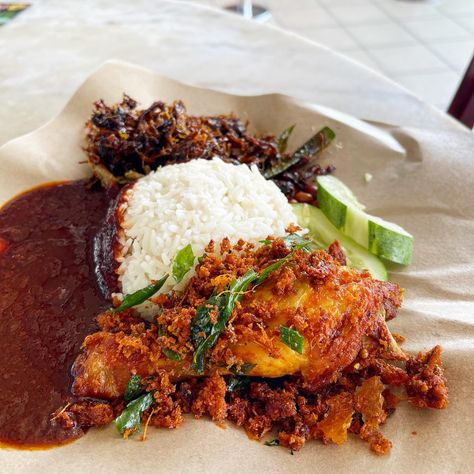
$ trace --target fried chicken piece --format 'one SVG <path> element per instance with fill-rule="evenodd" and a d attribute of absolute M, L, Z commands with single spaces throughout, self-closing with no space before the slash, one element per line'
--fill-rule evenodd
<path fill-rule="evenodd" d="M 447 392 L 446 379 L 443 374 L 441 355 L 441 346 L 435 346 L 432 350 L 426 353 L 420 353 L 415 357 L 410 359 L 407 363 L 407 371 L 410 376 L 410 378 L 406 385 L 406 388 L 410 403 L 419 408 L 428 408 L 444 409 L 447 405 Z"/>
<path fill-rule="evenodd" d="M 390 334 L 385 322 L 386 307 L 390 309 L 390 317 L 401 303 L 402 291 L 397 285 L 374 280 L 368 272 L 360 272 L 341 264 L 340 260 L 323 251 L 308 252 L 298 251 L 288 263 L 272 273 L 266 282 L 244 296 L 234 310 L 226 329 L 209 355 L 208 371 L 227 375 L 231 368 L 246 365 L 254 368 L 246 375 L 272 378 L 301 373 L 309 389 L 316 390 L 336 380 L 344 369 L 355 361 L 368 337 L 390 359 L 404 360 L 406 357 Z M 190 308 L 172 307 L 164 310 L 159 319 L 168 321 L 184 338 L 183 344 L 175 348 L 180 355 L 180 360 L 170 360 L 163 351 L 163 338 L 158 335 L 157 325 L 153 324 L 147 328 L 143 325 L 130 323 L 130 330 L 113 331 L 104 323 L 106 330 L 87 336 L 82 351 L 73 368 L 74 381 L 73 390 L 75 395 L 106 399 L 113 399 L 121 396 L 131 375 L 136 373 L 143 378 L 152 375 L 161 369 L 167 369 L 175 380 L 195 376 L 192 364 L 193 347 L 189 339 Z M 302 353 L 295 351 L 280 339 L 281 326 L 295 329 L 304 338 Z M 188 284 L 200 288 L 207 282 L 197 281 L 198 276 Z M 216 275 L 209 274 L 209 281 L 216 281 Z"/>
<path fill-rule="evenodd" d="M 391 305 L 401 305 L 401 289 L 396 285 L 373 280 L 368 273 L 362 273 L 344 266 L 335 266 L 329 276 L 317 284 L 310 278 L 300 278 L 292 284 L 291 290 L 280 295 L 275 291 L 279 282 L 272 279 L 243 303 L 247 312 L 265 315 L 265 334 L 271 340 L 271 344 L 263 347 L 260 340 L 252 340 L 251 335 L 246 332 L 232 348 L 234 353 L 240 357 L 247 363 L 256 364 L 250 375 L 266 377 L 280 377 L 285 375 L 301 373 L 312 389 L 316 389 L 336 379 L 342 370 L 354 361 L 363 346 L 364 338 L 368 336 L 391 358 L 404 360 L 405 356 L 391 335 L 386 325 L 384 304 L 387 298 L 391 299 Z M 289 347 L 278 338 L 279 326 L 294 327 L 304 338 L 304 352 L 300 354 Z"/>

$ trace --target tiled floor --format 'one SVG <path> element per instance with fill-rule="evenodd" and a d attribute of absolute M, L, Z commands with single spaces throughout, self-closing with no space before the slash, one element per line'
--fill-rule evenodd
<path fill-rule="evenodd" d="M 253 0 L 268 7 L 273 15 L 271 22 L 326 45 L 390 77 L 441 109 L 446 109 L 474 52 L 474 0 L 281 0 Z M 231 0 L 194 0 L 219 7 L 236 2 Z"/>

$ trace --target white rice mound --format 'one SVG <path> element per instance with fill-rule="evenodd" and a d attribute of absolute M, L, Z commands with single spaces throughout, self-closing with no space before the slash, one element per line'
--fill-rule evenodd
<path fill-rule="evenodd" d="M 196 257 L 200 257 L 211 239 L 217 243 L 226 236 L 234 243 L 241 238 L 255 243 L 269 235 L 282 236 L 289 224 L 298 222 L 285 196 L 274 183 L 265 179 L 255 166 L 227 164 L 215 157 L 212 161 L 199 159 L 185 163 L 165 166 L 138 180 L 126 193 L 122 202 L 120 212 L 123 216 L 118 234 L 121 247 L 118 272 L 123 294 L 127 294 L 143 288 L 171 271 L 172 263 L 178 251 L 190 243 Z M 166 292 L 174 287 L 180 290 L 194 274 L 194 268 L 177 287 L 171 275 L 161 292 Z"/>

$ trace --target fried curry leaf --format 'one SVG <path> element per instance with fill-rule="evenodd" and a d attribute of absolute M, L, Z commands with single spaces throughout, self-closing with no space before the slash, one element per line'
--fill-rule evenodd
<path fill-rule="evenodd" d="M 139 397 L 143 393 L 144 389 L 140 376 L 136 374 L 131 376 L 126 386 L 124 394 L 124 401 L 129 402 Z"/>
<path fill-rule="evenodd" d="M 298 248 L 301 248 L 306 249 L 310 247 L 312 243 L 312 241 L 306 239 L 302 236 L 298 234 L 294 233 L 285 236 L 280 238 L 284 241 L 287 248 L 291 248 L 295 245 L 301 246 Z"/>
<path fill-rule="evenodd" d="M 222 303 L 223 295 L 212 295 L 206 302 L 205 304 L 198 307 L 190 328 L 191 333 L 191 337 L 195 351 L 193 361 L 194 368 L 198 373 L 202 373 L 204 370 L 204 349 L 201 347 L 204 343 L 208 335 L 211 333 L 213 325 L 211 319 L 211 313 L 214 311 L 218 311 Z"/>
<path fill-rule="evenodd" d="M 280 341 L 285 344 L 293 350 L 301 354 L 303 353 L 304 343 L 304 338 L 297 330 L 283 326 L 280 326 L 279 331 L 280 329 Z"/>
<path fill-rule="evenodd" d="M 293 245 L 304 244 L 303 248 L 310 248 L 313 242 L 304 238 L 304 237 L 296 233 L 292 233 L 278 238 L 283 240 L 287 248 L 292 248 Z M 264 246 L 269 246 L 276 240 L 270 239 L 266 239 L 258 241 Z"/>
<path fill-rule="evenodd" d="M 206 353 L 214 346 L 223 330 L 219 329 L 216 324 L 212 326 L 210 333 L 199 345 L 195 350 L 193 357 L 193 366 L 194 370 L 198 373 L 204 372 L 204 358 Z"/>
<path fill-rule="evenodd" d="M 162 351 L 165 356 L 169 359 L 175 361 L 180 361 L 181 359 L 181 355 L 177 352 L 173 350 L 166 347 L 162 347 Z M 167 334 L 166 328 L 162 325 L 160 323 L 157 327 L 157 333 L 159 337 L 166 336 Z"/>
<path fill-rule="evenodd" d="M 243 293 L 252 282 L 257 279 L 258 275 L 254 270 L 249 270 L 241 277 L 232 281 L 228 288 L 220 294 L 211 296 L 208 300 L 205 305 L 198 307 L 191 328 L 191 334 L 195 350 L 193 358 L 193 364 L 194 370 L 198 373 L 204 372 L 204 359 L 205 355 L 215 344 L 220 335 L 225 329 L 237 301 L 240 301 Z M 217 320 L 214 325 L 211 320 L 211 313 L 217 310 Z"/>
<path fill-rule="evenodd" d="M 288 140 L 292 133 L 295 127 L 295 123 L 282 132 L 278 138 L 277 141 L 277 148 L 279 153 L 283 153 L 286 151 Z"/>
<path fill-rule="evenodd" d="M 245 375 L 252 371 L 256 366 L 256 364 L 246 362 L 246 363 L 241 364 L 240 368 L 237 368 L 237 366 L 233 366 L 229 369 L 233 374 L 240 375 Z"/>
<path fill-rule="evenodd" d="M 173 277 L 177 283 L 181 282 L 186 274 L 192 267 L 194 263 L 195 257 L 190 243 L 178 252 L 173 262 L 172 269 L 172 273 Z"/>
<path fill-rule="evenodd" d="M 326 148 L 328 147 L 335 137 L 334 131 L 328 127 L 325 127 L 313 136 L 292 154 L 281 158 L 263 172 L 263 176 L 268 179 L 273 178 L 285 171 L 292 166 L 298 163 L 306 157 L 312 157 L 322 152 Z"/>
<path fill-rule="evenodd" d="M 269 265 L 263 269 L 258 278 L 255 284 L 258 285 L 262 283 L 267 279 L 271 272 L 275 271 L 276 270 L 282 266 L 292 255 L 292 253 L 285 257 Z"/>
<path fill-rule="evenodd" d="M 294 256 L 295 252 L 299 249 L 305 248 L 312 242 L 305 240 L 293 246 L 293 251 L 286 256 L 278 260 L 264 268 L 260 273 L 254 284 L 254 286 L 260 285 L 262 283 L 268 278 L 271 273 L 279 268 Z"/>
<path fill-rule="evenodd" d="M 335 134 L 333 130 L 328 127 L 324 127 L 312 137 L 293 153 L 292 157 L 298 161 L 304 157 L 312 157 L 321 152 L 328 147 L 335 138 Z"/>
<path fill-rule="evenodd" d="M 220 334 L 220 331 L 216 331 L 211 319 L 212 312 L 219 311 L 221 306 L 223 305 L 223 295 L 214 295 L 209 298 L 204 306 L 202 305 L 197 308 L 195 316 L 191 325 L 191 336 L 195 351 L 193 357 L 193 368 L 198 373 L 202 373 L 204 370 L 204 358 L 205 354 L 214 344 Z M 210 338 L 211 334 L 214 334 L 214 339 Z"/>
<path fill-rule="evenodd" d="M 114 421 L 115 424 L 118 430 L 122 435 L 127 431 L 131 433 L 139 430 L 141 426 L 141 415 L 152 405 L 154 400 L 152 392 L 149 392 L 128 403 L 126 407 L 118 417 Z"/>
<path fill-rule="evenodd" d="M 266 441 L 265 444 L 264 442 L 265 446 L 271 446 L 269 447 L 278 446 L 280 445 L 279 439 L 274 439 L 270 441 Z"/>
<path fill-rule="evenodd" d="M 225 329 L 225 326 L 231 315 L 235 305 L 235 303 L 241 300 L 244 292 L 245 292 L 249 285 L 257 279 L 258 275 L 252 268 L 246 272 L 243 276 L 235 280 L 230 283 L 228 292 L 225 293 L 224 304 L 221 316 L 223 317 L 218 318 L 217 324 L 220 329 Z"/>
<path fill-rule="evenodd" d="M 211 319 L 211 312 L 218 307 L 218 300 L 215 296 L 211 296 L 207 301 L 205 305 L 201 305 L 196 309 L 196 313 L 193 319 L 192 323 L 190 327 L 191 333 L 191 337 L 193 344 L 195 348 L 201 344 L 205 338 L 207 334 L 209 334 L 212 326 Z"/>
<path fill-rule="evenodd" d="M 292 240 L 299 242 L 295 245 L 293 244 L 293 250 L 288 255 L 264 268 L 259 275 L 253 270 L 249 270 L 240 278 L 235 280 L 229 285 L 228 289 L 217 295 L 212 295 L 205 304 L 198 307 L 193 321 L 191 325 L 191 335 L 193 343 L 195 349 L 193 359 L 193 368 L 198 373 L 204 372 L 205 359 L 205 355 L 215 344 L 220 335 L 225 329 L 237 301 L 239 301 L 249 285 L 253 283 L 254 288 L 264 282 L 272 272 L 278 269 L 290 259 L 291 259 L 297 250 L 308 246 L 310 242 L 299 237 Z M 214 325 L 211 321 L 211 313 L 217 310 L 217 320 Z"/>
<path fill-rule="evenodd" d="M 232 377 L 228 380 L 227 385 L 227 391 L 230 392 L 238 391 L 247 388 L 250 383 L 250 378 L 246 377 Z"/>
<path fill-rule="evenodd" d="M 180 361 L 181 359 L 181 355 L 177 352 L 171 349 L 164 347 L 163 346 L 162 351 L 167 358 L 174 361 Z"/>
<path fill-rule="evenodd" d="M 117 313 L 129 308 L 136 306 L 144 302 L 151 297 L 162 288 L 167 279 L 169 275 L 167 274 L 155 283 L 151 284 L 146 287 L 136 291 L 136 292 L 126 295 L 123 299 L 121 304 L 117 307 L 112 309 L 112 312 Z"/>

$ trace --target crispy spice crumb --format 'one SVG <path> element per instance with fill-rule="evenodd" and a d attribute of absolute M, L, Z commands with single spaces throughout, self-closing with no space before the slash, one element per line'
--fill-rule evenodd
<path fill-rule="evenodd" d="M 198 417 L 208 414 L 214 421 L 221 422 L 226 418 L 227 412 L 227 404 L 225 400 L 225 396 L 227 391 L 227 386 L 224 378 L 216 373 L 215 373 L 209 377 L 205 378 L 200 388 L 197 396 L 192 405 L 192 411 L 195 416 Z"/>
<path fill-rule="evenodd" d="M 270 243 L 259 248 L 242 241 L 233 246 L 226 239 L 218 244 L 210 243 L 194 277 L 180 295 L 172 293 L 159 298 L 163 309 L 154 323 L 145 323 L 133 309 L 117 313 L 105 312 L 98 317 L 99 331 L 87 337 L 84 343 L 85 351 L 79 356 L 74 369 L 76 393 L 89 397 L 58 410 L 51 421 L 71 430 L 110 423 L 126 407 L 122 397 L 131 372 L 143 378 L 145 392 L 153 392 L 154 404 L 142 414 L 145 438 L 149 426 L 173 429 L 183 422 L 185 413 L 192 413 L 196 418 L 208 416 L 221 425 L 226 419 L 244 428 L 250 438 L 258 440 L 270 432 L 277 434 L 279 443 L 294 452 L 300 450 L 308 440 L 317 439 L 324 443 L 344 444 L 350 432 L 366 442 L 373 453 L 380 455 L 390 452 L 391 442 L 380 433 L 380 427 L 404 399 L 418 408 L 446 408 L 447 390 L 441 362 L 441 349 L 438 345 L 430 351 L 413 356 L 391 349 L 392 342 L 379 327 L 373 330 L 373 336 L 367 336 L 345 363 L 328 376 L 313 380 L 302 374 L 266 379 L 234 374 L 243 368 L 245 360 L 231 350 L 233 343 L 252 341 L 272 359 L 282 356 L 275 344 L 279 332 L 272 333 L 269 327 L 274 317 L 274 299 L 293 296 L 301 279 L 317 288 L 324 284 L 328 290 L 337 292 L 341 286 L 355 280 L 365 282 L 364 291 L 373 291 L 377 302 L 384 305 L 386 317 L 392 319 L 401 303 L 400 289 L 392 283 L 374 282 L 367 273 L 344 269 L 337 245 L 333 246 L 332 255 L 322 251 L 311 252 L 297 251 L 288 263 L 273 273 L 266 283 L 271 289 L 269 301 L 254 300 L 252 292 L 246 292 L 233 311 L 227 327 L 209 353 L 209 365 L 214 370 L 199 377 L 189 376 L 189 360 L 193 353 L 190 326 L 196 315 L 196 307 L 205 303 L 211 294 L 252 269 L 259 272 L 269 264 L 289 255 L 290 251 L 281 239 L 269 238 Z M 301 308 L 294 310 L 290 308 L 283 313 L 292 327 L 314 344 L 313 350 L 327 338 L 340 344 L 337 334 L 346 330 L 352 335 L 359 327 L 353 324 L 354 312 L 342 316 L 336 328 L 323 312 L 315 324 Z M 99 400 L 100 377 L 82 376 L 96 367 L 83 365 L 88 351 L 107 366 L 109 379 L 105 385 L 107 402 Z M 163 346 L 182 355 L 183 368 L 168 360 L 169 369 L 156 369 L 156 360 L 161 360 Z M 229 382 L 236 377 L 241 384 L 231 390 Z M 218 315 L 215 310 L 210 313 L 210 321 L 217 321 Z M 338 362 L 346 354 L 338 351 Z M 117 364 L 117 372 L 113 373 L 113 364 Z M 133 429 L 124 436 L 134 434 Z"/>

